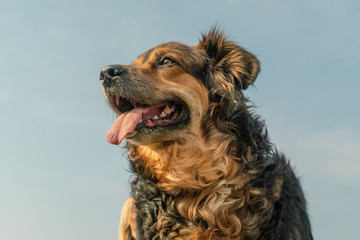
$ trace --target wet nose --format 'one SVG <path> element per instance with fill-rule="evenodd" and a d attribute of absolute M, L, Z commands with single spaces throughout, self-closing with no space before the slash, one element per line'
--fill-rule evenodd
<path fill-rule="evenodd" d="M 115 77 L 120 76 L 124 73 L 124 69 L 120 66 L 122 65 L 111 65 L 104 67 L 101 71 L 100 76 L 100 80 L 110 81 L 114 80 Z"/>

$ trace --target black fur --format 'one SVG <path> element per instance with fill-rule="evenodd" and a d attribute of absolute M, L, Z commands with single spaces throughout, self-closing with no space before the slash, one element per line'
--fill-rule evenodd
<path fill-rule="evenodd" d="M 263 170 L 261 172 L 256 178 L 246 183 L 250 187 L 256 186 L 266 189 L 271 189 L 272 181 L 276 176 L 283 176 L 284 182 L 281 193 L 280 199 L 275 202 L 272 217 L 268 223 L 262 229 L 262 235 L 257 239 L 265 240 L 274 239 L 293 239 L 312 240 L 313 238 L 311 231 L 310 222 L 307 214 L 305 197 L 301 188 L 299 180 L 295 175 L 290 165 L 283 155 L 276 152 L 266 157 L 261 156 L 254 160 L 253 164 L 260 165 Z"/>

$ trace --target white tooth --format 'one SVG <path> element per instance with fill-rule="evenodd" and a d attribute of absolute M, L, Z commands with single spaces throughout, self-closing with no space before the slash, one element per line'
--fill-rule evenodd
<path fill-rule="evenodd" d="M 128 101 L 135 107 L 136 107 L 136 103 L 137 104 L 135 100 L 129 99 L 127 98 Z"/>
<path fill-rule="evenodd" d="M 160 115 L 160 117 L 166 117 L 168 115 L 163 111 Z"/>
<path fill-rule="evenodd" d="M 170 114 L 172 112 L 170 108 L 168 107 L 170 106 L 166 106 L 166 109 L 165 107 L 164 111 L 166 114 Z"/>
<path fill-rule="evenodd" d="M 115 96 L 116 105 L 120 105 L 120 96 Z"/>
<path fill-rule="evenodd" d="M 141 118 L 139 123 L 142 123 L 143 122 Z"/>
<path fill-rule="evenodd" d="M 175 109 L 175 105 L 172 105 L 172 106 L 170 109 L 172 113 Z"/>
<path fill-rule="evenodd" d="M 158 120 L 159 118 L 156 114 L 153 118 L 154 120 Z"/>

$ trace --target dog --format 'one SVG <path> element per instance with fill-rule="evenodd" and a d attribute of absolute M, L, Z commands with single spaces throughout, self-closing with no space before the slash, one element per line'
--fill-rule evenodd
<path fill-rule="evenodd" d="M 119 229 L 119 239 L 224 239 L 263 240 L 309 240 L 313 238 L 304 195 L 300 183 L 286 157 L 277 151 L 269 139 L 264 121 L 254 111 L 244 92 L 255 81 L 260 70 L 260 64 L 255 56 L 229 39 L 222 31 L 215 27 L 202 36 L 196 47 L 174 42 L 161 44 L 139 56 L 131 65 L 110 65 L 102 69 L 100 75 L 105 99 L 109 106 L 118 116 L 105 138 L 111 143 L 117 145 L 125 138 L 131 169 L 134 174 L 131 184 L 131 198 L 124 204 Z"/>

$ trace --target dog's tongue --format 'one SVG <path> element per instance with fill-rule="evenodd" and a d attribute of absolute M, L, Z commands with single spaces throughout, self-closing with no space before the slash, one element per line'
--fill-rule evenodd
<path fill-rule="evenodd" d="M 135 129 L 137 124 L 141 121 L 142 117 L 142 114 L 147 112 L 149 110 L 146 108 L 134 108 L 133 110 L 120 114 L 113 124 L 108 133 L 106 137 L 106 140 L 112 144 L 119 145 L 125 136 L 129 133 L 133 132 Z"/>

